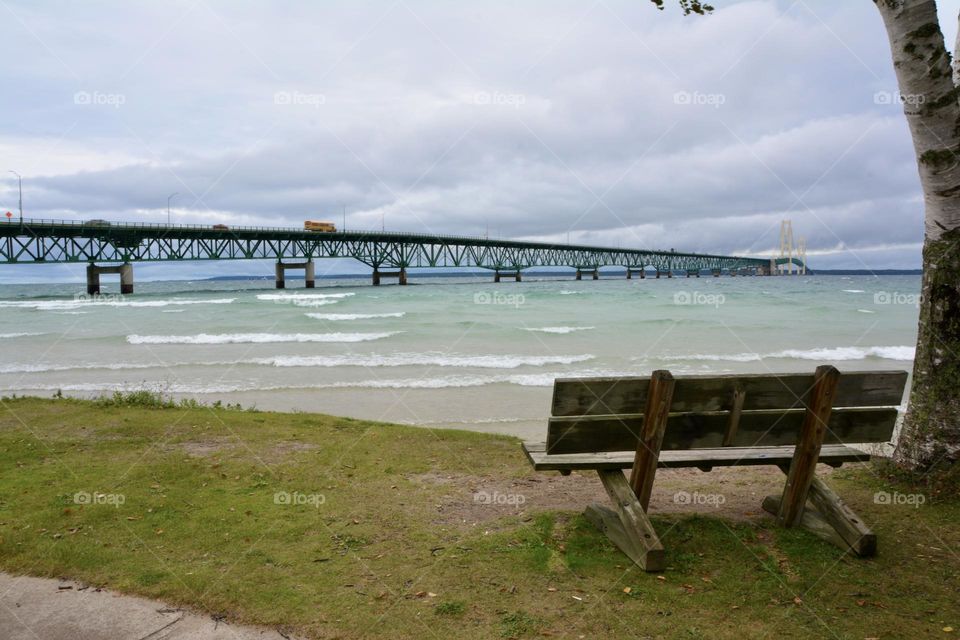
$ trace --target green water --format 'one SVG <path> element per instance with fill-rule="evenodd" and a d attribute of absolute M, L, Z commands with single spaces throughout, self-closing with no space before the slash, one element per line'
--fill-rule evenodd
<path fill-rule="evenodd" d="M 526 435 L 541 432 L 549 409 L 552 381 L 557 377 L 645 374 L 663 367 L 677 374 L 812 371 L 818 364 L 833 363 L 842 370 L 910 369 L 916 333 L 918 276 L 842 276 L 634 279 L 573 280 L 569 277 L 493 284 L 490 278 L 413 278 L 410 286 L 370 286 L 366 280 L 322 281 L 317 289 L 275 291 L 270 281 L 138 283 L 136 295 L 86 299 L 79 284 L 0 286 L 0 393 L 98 395 L 107 391 L 149 388 L 212 402 L 218 400 L 278 410 L 304 410 L 407 423 L 448 426 Z"/>

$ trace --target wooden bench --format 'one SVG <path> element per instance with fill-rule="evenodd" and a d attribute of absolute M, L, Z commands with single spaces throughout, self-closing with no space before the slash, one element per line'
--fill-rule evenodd
<path fill-rule="evenodd" d="M 888 443 L 892 437 L 907 378 L 906 371 L 854 372 L 842 374 L 832 366 L 822 366 L 810 374 L 695 376 L 674 377 L 667 371 L 656 371 L 649 377 L 562 379 L 555 380 L 552 410 L 545 443 L 524 443 L 523 448 L 535 470 L 596 470 L 615 508 L 595 504 L 588 507 L 584 515 L 640 566 L 650 572 L 665 568 L 664 549 L 646 513 L 657 467 L 694 467 L 706 471 L 719 466 L 776 465 L 788 475 L 781 495 L 767 497 L 762 505 L 784 527 L 800 526 L 861 557 L 876 553 L 876 535 L 814 473 L 818 462 L 838 467 L 845 463 L 869 461 L 870 454 L 849 444 Z M 629 481 L 622 471 L 630 467 Z"/>

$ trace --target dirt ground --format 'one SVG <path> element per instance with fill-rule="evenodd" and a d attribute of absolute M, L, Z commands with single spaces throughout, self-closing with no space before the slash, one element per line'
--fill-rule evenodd
<path fill-rule="evenodd" d="M 591 503 L 609 504 L 609 499 L 595 472 L 575 472 L 566 477 L 554 472 L 532 473 L 523 479 L 506 480 L 501 478 L 428 473 L 410 477 L 413 482 L 448 485 L 455 493 L 438 507 L 434 524 L 468 527 L 494 524 L 497 520 L 506 516 L 530 517 L 539 512 L 561 510 L 582 511 Z M 651 514 L 700 514 L 717 516 L 743 522 L 770 517 L 761 507 L 763 497 L 782 492 L 785 476 L 778 469 L 769 466 L 717 468 L 710 472 L 702 472 L 696 469 L 660 469 L 657 474 L 649 510 Z M 829 479 L 831 468 L 823 465 L 818 469 L 818 477 Z"/>

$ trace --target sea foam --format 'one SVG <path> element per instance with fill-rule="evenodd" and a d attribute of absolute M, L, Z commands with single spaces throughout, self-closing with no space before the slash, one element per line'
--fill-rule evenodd
<path fill-rule="evenodd" d="M 234 303 L 235 298 L 205 299 L 198 300 L 190 299 L 136 300 L 117 299 L 104 297 L 104 300 L 94 296 L 93 297 L 68 300 L 45 300 L 41 301 L 19 300 L 0 300 L 0 308 L 14 308 L 53 311 L 69 311 L 89 307 L 112 307 L 145 308 L 190 305 L 228 304 Z"/>
<path fill-rule="evenodd" d="M 402 332 L 382 332 L 378 333 L 366 333 L 284 334 L 258 333 L 212 334 L 182 335 L 127 335 L 127 341 L 131 344 L 224 344 L 249 343 L 306 343 L 311 342 L 342 343 L 361 342 L 381 339 L 395 335 Z"/>
<path fill-rule="evenodd" d="M 842 361 L 863 360 L 869 358 L 876 358 L 903 361 L 912 361 L 915 356 L 915 348 L 911 346 L 878 346 L 862 347 L 853 346 L 849 347 L 821 348 L 805 350 L 791 349 L 763 354 L 755 353 L 721 354 L 692 354 L 663 356 L 660 360 L 680 361 L 753 362 L 769 359 L 786 359 L 832 361 Z"/>
<path fill-rule="evenodd" d="M 315 319 L 329 321 L 343 321 L 386 318 L 400 318 L 404 316 L 406 312 L 395 312 L 391 313 L 357 314 L 312 313 L 306 313 L 305 315 Z"/>
<path fill-rule="evenodd" d="M 594 355 L 557 355 L 543 356 L 521 355 L 459 355 L 422 353 L 398 353 L 386 355 L 371 354 L 367 355 L 358 354 L 325 356 L 278 356 L 256 359 L 248 362 L 279 367 L 336 367 L 341 366 L 378 367 L 421 366 L 502 369 L 511 369 L 523 366 L 543 366 L 557 364 L 570 364 L 592 360 Z"/>
<path fill-rule="evenodd" d="M 579 331 L 586 331 L 596 328 L 592 326 L 582 327 L 556 326 L 549 326 L 547 327 L 525 327 L 524 329 L 528 331 L 555 334 L 567 334 Z"/>

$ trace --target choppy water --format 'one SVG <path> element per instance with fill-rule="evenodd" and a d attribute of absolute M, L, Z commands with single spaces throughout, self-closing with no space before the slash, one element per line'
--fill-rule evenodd
<path fill-rule="evenodd" d="M 477 278 L 413 279 L 414 285 L 373 287 L 361 280 L 323 281 L 317 289 L 276 291 L 268 281 L 138 283 L 136 295 L 86 299 L 79 284 L 0 286 L 0 393 L 45 395 L 57 391 L 86 397 L 116 390 L 148 388 L 211 402 L 219 400 L 270 409 L 318 411 L 361 418 L 521 434 L 541 433 L 549 410 L 552 383 L 555 377 L 645 374 L 660 367 L 683 373 L 812 371 L 818 364 L 833 363 L 842 370 L 910 369 L 916 333 L 918 276 L 813 276 L 799 277 L 601 280 L 543 279 L 497 284 Z"/>

